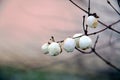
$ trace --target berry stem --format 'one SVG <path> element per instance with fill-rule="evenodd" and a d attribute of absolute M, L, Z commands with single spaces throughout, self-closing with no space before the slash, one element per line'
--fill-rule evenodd
<path fill-rule="evenodd" d="M 86 36 L 87 33 L 86 32 L 85 21 L 85 16 L 83 16 L 83 30 Z"/>
<path fill-rule="evenodd" d="M 88 52 L 83 51 L 79 49 L 76 47 L 75 48 L 75 49 L 83 54 L 91 54 L 93 51 L 92 50 Z"/>
<path fill-rule="evenodd" d="M 51 39 L 54 43 L 55 41 L 55 40 L 54 36 L 51 36 Z"/>

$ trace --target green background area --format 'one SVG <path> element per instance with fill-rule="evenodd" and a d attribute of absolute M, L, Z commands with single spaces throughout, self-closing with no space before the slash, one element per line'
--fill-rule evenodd
<path fill-rule="evenodd" d="M 52 71 L 48 70 L 50 71 L 38 69 L 33 70 L 35 69 L 32 69 L 26 70 L 10 67 L 0 67 L 0 80 L 120 80 L 120 73 L 113 71 L 115 72 L 111 71 L 107 71 L 99 72 L 96 74 L 92 75 L 88 74 L 90 75 L 86 74 L 87 75 L 80 74 L 83 72 L 77 73 L 72 73 L 60 71 Z"/>

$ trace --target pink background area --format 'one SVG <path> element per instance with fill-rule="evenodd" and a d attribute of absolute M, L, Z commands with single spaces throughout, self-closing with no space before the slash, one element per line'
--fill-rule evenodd
<path fill-rule="evenodd" d="M 81 21 L 78 19 L 82 18 L 81 11 L 72 5 L 69 1 L 65 0 L 7 0 L 5 1 L 1 1 L 0 18 L 0 59 L 1 63 L 11 63 L 9 64 L 13 63 L 18 64 L 23 63 L 34 66 L 35 65 L 44 65 L 44 63 L 49 63 L 48 61 L 59 59 L 69 57 L 67 55 L 65 56 L 61 55 L 62 57 L 52 58 L 49 56 L 44 55 L 41 51 L 41 45 L 49 41 L 50 37 L 53 35 L 56 39 L 57 40 L 64 39 L 69 36 L 73 35 L 75 33 L 80 31 L 80 27 L 82 27 L 77 25 L 81 24 L 77 21 Z"/>
<path fill-rule="evenodd" d="M 76 33 L 83 32 L 82 29 L 82 16 L 86 14 L 77 8 L 67 0 L 1 0 L 0 9 L 0 63 L 3 64 L 12 64 L 22 66 L 24 65 L 28 67 L 28 66 L 33 67 L 43 66 L 59 60 L 68 60 L 78 52 L 74 51 L 72 54 L 67 54 L 64 50 L 62 54 L 56 57 L 52 57 L 47 55 L 44 55 L 41 51 L 41 47 L 44 43 L 49 41 L 49 40 L 52 35 L 54 36 L 56 40 L 62 40 L 69 36 L 73 36 Z M 107 24 L 109 24 L 119 19 L 118 15 L 114 12 L 108 4 L 102 0 L 92 0 L 91 4 L 92 8 L 92 12 L 96 12 L 100 16 L 100 20 L 101 20 Z M 83 59 L 84 60 L 80 62 L 87 63 L 85 64 L 90 65 L 89 68 L 94 69 L 95 69 L 96 65 L 98 67 L 103 67 L 104 63 L 105 62 L 101 62 L 101 60 L 96 57 L 92 55 L 88 55 L 88 57 L 85 56 L 87 55 L 82 55 L 81 60 Z M 107 35 L 111 32 L 108 31 L 108 33 L 102 33 L 101 36 L 99 45 L 106 44 L 105 40 L 109 40 L 109 36 Z M 79 4 L 86 9 L 87 9 L 87 1 L 85 0 L 79 0 Z M 108 57 L 111 55 L 109 51 L 112 49 L 108 49 L 108 48 L 104 51 L 105 50 L 100 50 L 104 53 L 107 53 L 108 50 L 108 54 L 104 54 Z M 110 59 L 114 60 L 117 59 L 117 56 L 114 56 Z M 116 5 L 114 6 L 118 9 L 116 4 L 113 0 L 112 3 Z M 100 25 L 96 30 L 102 28 Z M 80 65 L 78 64 L 73 64 L 76 65 Z"/>

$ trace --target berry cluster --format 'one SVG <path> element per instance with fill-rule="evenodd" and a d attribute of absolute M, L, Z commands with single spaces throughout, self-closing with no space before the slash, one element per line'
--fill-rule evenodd
<path fill-rule="evenodd" d="M 90 39 L 90 35 L 93 35 L 98 34 L 107 30 L 108 29 L 118 34 L 120 34 L 120 31 L 115 29 L 116 28 L 113 28 L 114 25 L 118 23 L 120 23 L 120 19 L 116 21 L 115 21 L 111 24 L 108 25 L 101 21 L 96 18 L 100 18 L 99 17 L 96 13 L 91 13 L 90 10 L 90 0 L 88 0 L 88 10 L 86 10 L 76 4 L 73 0 L 69 0 L 71 3 L 84 12 L 88 14 L 88 16 L 86 22 L 87 20 L 86 24 L 88 25 L 85 25 L 85 16 L 83 16 L 83 29 L 84 33 L 78 33 L 74 35 L 72 36 L 74 37 L 69 37 L 64 40 L 59 41 L 55 41 L 54 37 L 52 36 L 50 40 L 50 42 L 48 42 L 44 44 L 43 44 L 41 48 L 43 53 L 46 54 L 48 54 L 52 56 L 56 56 L 60 54 L 61 53 L 63 49 L 67 52 L 70 53 L 68 52 L 73 52 L 74 50 L 75 49 L 84 54 L 88 54 L 93 53 L 108 65 L 116 70 L 120 72 L 120 68 L 119 68 L 115 65 L 106 59 L 97 52 L 96 48 L 99 36 L 98 35 L 96 39 L 94 44 L 93 46 L 93 42 L 91 38 Z M 88 28 L 94 28 L 98 27 L 98 23 L 100 23 L 104 28 L 105 26 L 105 28 L 98 31 L 92 33 L 88 33 Z M 106 0 L 107 2 L 118 15 L 120 15 L 120 12 L 113 6 L 109 0 Z M 89 48 L 90 50 L 90 51 L 88 50 Z M 117 1 L 120 2 L 119 0 Z"/>
<path fill-rule="evenodd" d="M 44 44 L 43 44 L 41 48 L 43 53 L 46 54 L 48 54 L 52 56 L 56 56 L 60 54 L 61 53 L 63 49 L 67 52 L 70 53 L 68 52 L 73 52 L 75 48 L 80 48 L 78 49 L 84 50 L 88 49 L 92 47 L 92 39 L 86 34 L 78 33 L 72 36 L 74 37 L 70 38 L 71 37 L 64 39 L 66 40 L 60 41 L 55 42 L 53 35 L 50 40 L 52 41 Z M 87 19 L 87 26 L 91 28 L 96 28 L 98 24 L 97 18 L 96 18 L 93 16 L 89 16 Z"/>

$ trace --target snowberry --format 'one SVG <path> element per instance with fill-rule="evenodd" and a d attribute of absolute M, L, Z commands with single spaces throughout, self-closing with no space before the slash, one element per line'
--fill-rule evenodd
<path fill-rule="evenodd" d="M 80 36 L 79 43 L 80 48 L 84 50 L 90 48 L 92 45 L 92 41 L 90 37 L 86 36 L 82 36 L 81 38 Z"/>
<path fill-rule="evenodd" d="M 52 42 L 48 47 L 48 51 L 51 56 L 56 56 L 61 53 L 61 49 L 62 50 L 60 45 L 58 44 L 60 43 Z"/>
<path fill-rule="evenodd" d="M 63 47 L 65 51 L 69 52 L 73 52 L 75 48 L 76 44 L 74 39 L 70 38 L 68 38 L 64 40 L 64 42 Z"/>
<path fill-rule="evenodd" d="M 87 19 L 87 25 L 92 28 L 96 28 L 98 25 L 98 20 L 93 16 L 89 16 Z"/>
<path fill-rule="evenodd" d="M 41 49 L 44 54 L 48 54 L 48 48 L 49 44 L 47 43 L 46 43 L 42 45 Z"/>
<path fill-rule="evenodd" d="M 78 33 L 74 35 L 73 36 L 74 39 L 75 37 L 76 47 L 79 48 L 79 39 L 80 37 L 78 36 L 82 36 L 82 33 Z"/>

